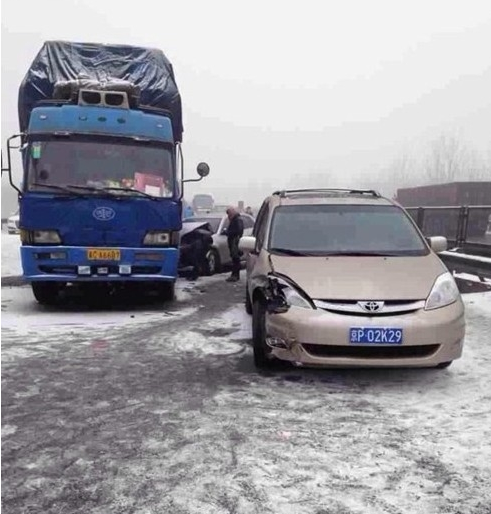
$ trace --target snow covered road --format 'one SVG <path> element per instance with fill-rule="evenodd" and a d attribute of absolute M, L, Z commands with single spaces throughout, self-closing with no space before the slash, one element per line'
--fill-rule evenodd
<path fill-rule="evenodd" d="M 18 276 L 22 275 L 22 270 L 20 258 L 20 236 L 17 234 L 8 234 L 7 230 L 2 230 L 1 235 L 1 277 L 12 276 Z"/>
<path fill-rule="evenodd" d="M 181 285 L 177 305 L 164 310 L 159 305 L 98 312 L 71 306 L 58 311 L 43 309 L 34 303 L 28 288 L 2 288 L 2 405 L 3 507 L 8 514 L 49 513 L 219 514 L 223 513 L 362 514 L 490 514 L 491 501 L 491 293 L 466 295 L 468 334 L 464 357 L 446 370 L 300 370 L 289 368 L 261 375 L 252 366 L 248 317 L 242 312 L 243 284 L 225 284 L 222 276 L 202 281 L 203 287 Z"/>

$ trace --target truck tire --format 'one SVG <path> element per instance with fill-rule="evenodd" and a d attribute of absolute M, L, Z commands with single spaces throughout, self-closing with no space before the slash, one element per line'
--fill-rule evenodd
<path fill-rule="evenodd" d="M 33 294 L 37 302 L 42 305 L 54 305 L 57 303 L 59 291 L 59 288 L 57 284 L 53 282 L 32 282 L 32 288 Z"/>
<path fill-rule="evenodd" d="M 159 283 L 158 292 L 158 297 L 160 301 L 166 302 L 170 302 L 174 300 L 175 298 L 175 283 L 173 282 L 164 282 L 160 284 Z"/>
<path fill-rule="evenodd" d="M 271 356 L 271 349 L 266 342 L 266 328 L 265 323 L 266 309 L 264 301 L 260 298 L 254 300 L 253 307 L 252 331 L 253 341 L 253 353 L 255 366 L 260 369 L 266 369 L 274 367 L 274 360 Z"/>

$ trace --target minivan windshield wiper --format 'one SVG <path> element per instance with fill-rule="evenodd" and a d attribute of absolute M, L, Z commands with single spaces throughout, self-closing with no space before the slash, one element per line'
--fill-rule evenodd
<path fill-rule="evenodd" d="M 270 248 L 270 252 L 287 255 L 296 256 L 315 256 L 315 254 L 311 253 L 304 252 L 292 249 L 286 248 L 272 247 L 274 248 Z"/>
<path fill-rule="evenodd" d="M 61 186 L 52 184 L 32 183 L 32 186 L 49 188 L 52 189 L 59 191 L 63 191 L 65 193 L 72 195 L 84 197 L 83 193 L 80 193 L 72 190 L 67 186 Z"/>
<path fill-rule="evenodd" d="M 329 252 L 322 252 L 322 255 L 329 256 L 383 256 L 381 257 L 388 256 L 397 256 L 401 255 L 400 252 L 374 252 L 352 251 L 336 251 L 332 252 L 328 251 Z"/>

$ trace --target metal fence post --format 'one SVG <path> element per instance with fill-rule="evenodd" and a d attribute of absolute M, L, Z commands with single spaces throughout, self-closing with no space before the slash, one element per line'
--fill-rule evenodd
<path fill-rule="evenodd" d="M 424 229 L 424 219 L 425 211 L 423 207 L 418 207 L 417 212 L 417 219 L 416 221 L 417 225 L 419 228 L 423 233 L 424 235 L 423 227 Z"/>
<path fill-rule="evenodd" d="M 460 247 L 466 242 L 467 236 L 468 225 L 469 217 L 469 208 L 466 206 L 461 206 L 459 210 L 458 224 L 457 228 L 456 241 L 456 246 Z"/>

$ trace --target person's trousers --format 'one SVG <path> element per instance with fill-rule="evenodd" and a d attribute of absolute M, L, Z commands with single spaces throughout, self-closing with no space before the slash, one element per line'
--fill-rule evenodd
<path fill-rule="evenodd" d="M 232 262 L 232 276 L 236 277 L 240 277 L 241 261 L 241 253 L 239 249 L 239 238 L 228 239 L 228 244 L 231 258 Z"/>

